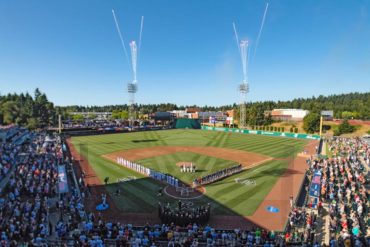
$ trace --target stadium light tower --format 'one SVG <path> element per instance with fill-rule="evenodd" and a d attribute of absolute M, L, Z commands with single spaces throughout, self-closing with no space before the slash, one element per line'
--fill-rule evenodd
<path fill-rule="evenodd" d="M 123 37 L 114 11 L 113 9 L 112 12 L 116 27 L 127 61 L 129 65 L 132 70 L 133 76 L 133 81 L 128 83 L 127 86 L 127 91 L 129 95 L 129 118 L 130 126 L 132 127 L 136 118 L 135 103 L 135 95 L 138 89 L 137 84 L 137 66 L 138 56 L 141 46 L 142 35 L 144 19 L 144 16 L 141 17 L 141 21 L 139 37 L 139 42 L 138 47 L 135 41 L 132 41 L 129 43 L 131 55 L 131 63 L 128 55 Z"/>
<path fill-rule="evenodd" d="M 249 91 L 249 87 L 247 75 L 247 71 L 248 51 L 248 40 L 241 40 L 240 44 L 239 42 L 239 47 L 242 64 L 243 74 L 243 81 L 240 85 L 239 83 L 238 89 L 240 94 L 240 104 L 239 106 L 240 110 L 240 114 L 239 127 L 242 128 L 246 128 L 247 124 L 246 123 L 246 100 L 247 94 Z"/>
<path fill-rule="evenodd" d="M 248 40 L 241 40 L 239 43 L 239 38 L 235 23 L 233 21 L 233 27 L 237 45 L 241 60 L 243 72 L 243 82 L 238 85 L 238 90 L 240 94 L 240 103 L 239 105 L 240 109 L 240 113 L 239 128 L 246 128 L 247 124 L 246 123 L 246 98 L 249 91 L 249 85 L 247 73 L 248 72 L 249 54 L 250 49 Z M 266 5 L 261 24 L 254 50 L 254 57 L 256 54 L 259 42 L 263 29 L 268 9 L 268 2 Z"/>
<path fill-rule="evenodd" d="M 127 90 L 128 88 L 129 100 L 129 118 L 130 124 L 132 127 L 135 119 L 136 119 L 135 102 L 135 94 L 137 91 L 137 76 L 136 72 L 137 60 L 137 46 L 135 41 L 131 41 L 129 45 L 130 45 L 131 54 L 131 58 L 133 75 L 133 81 L 128 83 Z"/>

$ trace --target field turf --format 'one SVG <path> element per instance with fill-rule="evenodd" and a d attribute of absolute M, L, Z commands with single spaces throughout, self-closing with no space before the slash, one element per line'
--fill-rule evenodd
<path fill-rule="evenodd" d="M 101 181 L 106 177 L 110 177 L 110 184 L 106 188 L 119 208 L 125 212 L 150 213 L 157 211 L 157 201 L 174 203 L 175 199 L 165 196 L 157 198 L 157 190 L 165 185 L 116 164 L 102 157 L 102 155 L 114 152 L 136 148 L 159 146 L 210 146 L 242 150 L 266 155 L 277 159 L 267 162 L 261 165 L 212 184 L 206 186 L 206 195 L 191 202 L 196 204 L 211 203 L 213 214 L 222 215 L 241 215 L 245 216 L 252 215 L 258 206 L 284 171 L 297 152 L 302 150 L 307 141 L 299 139 L 272 137 L 234 133 L 206 131 L 200 130 L 169 130 L 165 131 L 151 131 L 131 133 L 102 135 L 93 136 L 73 137 L 72 142 L 79 153 L 87 159 Z M 193 153 L 180 152 L 172 154 L 159 156 L 142 160 L 137 163 L 168 173 L 177 172 L 176 176 L 185 181 L 191 181 L 193 177 L 178 173 L 178 168 L 174 165 L 179 161 L 190 161 L 195 162 L 203 174 L 213 172 L 218 167 L 227 167 L 236 163 L 235 162 L 215 158 Z M 256 185 L 246 185 L 234 183 L 235 178 L 249 179 L 255 181 Z M 118 180 L 129 176 L 134 176 L 138 179 L 128 182 L 118 182 Z M 121 189 L 122 194 L 119 198 L 113 195 L 117 188 Z"/>
<path fill-rule="evenodd" d="M 146 167 L 159 171 L 166 174 L 170 174 L 176 177 L 182 181 L 191 184 L 194 179 L 203 176 L 237 164 L 233 161 L 230 161 L 208 156 L 198 154 L 190 152 L 178 152 L 173 154 L 158 156 L 153 158 L 149 158 L 137 161 L 137 163 L 144 165 Z M 197 172 L 193 173 L 186 172 L 186 173 L 180 171 L 180 168 L 176 166 L 176 162 L 194 162 L 195 160 L 197 161 L 196 166 Z"/>

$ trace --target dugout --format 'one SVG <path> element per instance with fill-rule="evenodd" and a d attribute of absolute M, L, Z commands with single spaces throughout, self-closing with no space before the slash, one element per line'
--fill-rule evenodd
<path fill-rule="evenodd" d="M 201 128 L 201 124 L 199 119 L 195 119 L 179 118 L 180 119 L 176 119 L 175 122 L 174 128 L 179 129 L 185 128 L 192 129 L 199 129 Z"/>

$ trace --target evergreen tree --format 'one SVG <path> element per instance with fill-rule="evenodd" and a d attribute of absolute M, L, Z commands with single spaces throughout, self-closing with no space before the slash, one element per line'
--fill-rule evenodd
<path fill-rule="evenodd" d="M 303 120 L 303 129 L 308 133 L 314 133 L 319 131 L 320 125 L 320 115 L 317 113 L 310 113 L 306 115 Z"/>
<path fill-rule="evenodd" d="M 342 134 L 349 133 L 351 133 L 355 131 L 355 127 L 349 124 L 348 119 L 344 119 L 340 125 L 339 125 L 337 130 L 334 131 L 334 135 L 339 136 Z"/>

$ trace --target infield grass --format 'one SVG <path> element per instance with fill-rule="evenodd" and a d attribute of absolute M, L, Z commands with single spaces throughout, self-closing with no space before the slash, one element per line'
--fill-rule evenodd
<path fill-rule="evenodd" d="M 191 184 L 194 179 L 232 166 L 238 164 L 234 161 L 230 161 L 213 157 L 202 155 L 196 153 L 188 152 L 177 152 L 172 154 L 166 155 L 158 156 L 137 161 L 137 163 L 141 164 L 149 168 L 159 171 L 166 174 L 170 174 L 176 177 L 182 181 L 186 183 Z M 196 166 L 196 172 L 181 172 L 179 167 L 175 165 L 179 162 L 193 162 Z"/>

